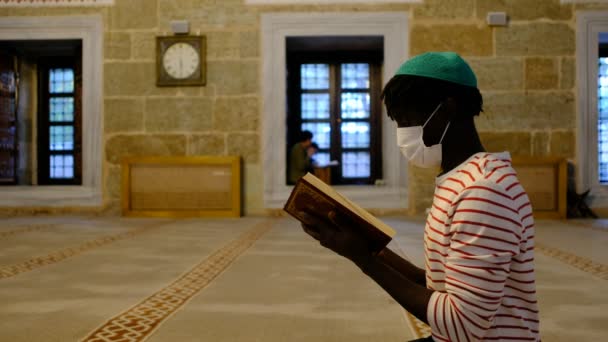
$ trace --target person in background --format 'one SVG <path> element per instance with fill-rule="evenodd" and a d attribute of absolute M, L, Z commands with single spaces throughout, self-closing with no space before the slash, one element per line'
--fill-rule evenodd
<path fill-rule="evenodd" d="M 288 181 L 291 185 L 294 183 L 312 169 L 311 158 L 308 151 L 309 147 L 311 147 L 313 135 L 310 131 L 305 130 L 301 132 L 297 143 L 291 148 L 289 158 Z"/>
<path fill-rule="evenodd" d="M 307 154 L 310 159 L 311 168 L 307 171 L 313 173 L 314 169 L 314 168 L 319 166 L 319 164 L 317 160 L 315 160 L 314 155 L 318 152 L 319 148 L 318 144 L 312 142 L 310 146 L 307 149 Z"/>
<path fill-rule="evenodd" d="M 338 213 L 331 211 L 327 217 L 317 217 L 314 212 L 305 212 L 313 223 L 302 228 L 324 246 L 353 262 L 408 311 L 431 327 L 432 335 L 421 340 L 462 342 L 483 341 L 540 341 L 539 324 L 539 308 L 536 295 L 534 257 L 534 222 L 530 200 L 519 182 L 508 152 L 488 153 L 483 147 L 473 120 L 482 110 L 483 101 L 474 72 L 460 56 L 452 52 L 432 52 L 416 56 L 404 63 L 385 87 L 382 95 L 389 117 L 397 123 L 397 144 L 408 161 L 416 166 L 438 169 L 434 198 L 424 229 L 425 268 L 419 268 L 387 248 L 377 253 L 371 253 L 367 242 L 357 233 L 353 223 Z"/>

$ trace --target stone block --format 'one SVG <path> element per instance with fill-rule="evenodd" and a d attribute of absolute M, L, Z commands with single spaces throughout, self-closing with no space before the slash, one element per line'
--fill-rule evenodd
<path fill-rule="evenodd" d="M 486 26 L 481 26 L 470 24 L 448 24 L 426 25 L 418 25 L 414 24 L 411 30 L 411 47 L 412 55 L 416 55 L 428 51 L 454 51 L 464 56 L 488 56 L 493 55 L 493 38 L 492 29 Z"/>
<path fill-rule="evenodd" d="M 226 131 L 257 131 L 259 118 L 258 97 L 227 97 L 225 98 L 217 98 L 214 108 L 213 121 L 213 127 L 215 130 Z"/>
<path fill-rule="evenodd" d="M 258 215 L 263 214 L 265 210 L 263 194 L 264 194 L 263 183 L 261 180 L 264 176 L 264 168 L 259 164 L 248 164 L 243 167 L 242 173 L 244 174 L 244 185 L 243 183 L 245 202 L 244 211 L 244 215 Z"/>
<path fill-rule="evenodd" d="M 523 89 L 524 82 L 523 78 L 523 63 L 521 59 L 508 57 L 504 58 L 469 58 L 468 61 L 471 67 L 474 71 L 478 79 L 478 88 L 484 90 L 519 90 Z"/>
<path fill-rule="evenodd" d="M 145 129 L 150 132 L 185 131 L 192 132 L 209 130 L 212 126 L 212 122 L 213 104 L 211 100 L 206 98 L 150 98 L 146 100 Z"/>
<path fill-rule="evenodd" d="M 549 132 L 544 131 L 532 132 L 532 155 L 541 157 L 549 155 L 549 148 L 550 136 Z"/>
<path fill-rule="evenodd" d="M 565 57 L 561 58 L 560 65 L 560 89 L 572 89 L 575 87 L 576 77 L 576 69 L 575 58 Z"/>
<path fill-rule="evenodd" d="M 158 0 L 130 0 L 128 1 L 116 1 L 114 5 L 111 8 L 110 16 L 111 28 L 116 30 L 135 29 L 143 29 L 156 28 L 158 25 L 157 17 Z"/>
<path fill-rule="evenodd" d="M 144 103 L 143 99 L 115 99 L 109 98 L 104 101 L 104 129 L 106 133 L 119 132 L 128 132 L 143 131 L 144 113 Z"/>
<path fill-rule="evenodd" d="M 530 133 L 526 132 L 480 132 L 480 137 L 483 145 L 488 152 L 501 152 L 506 151 L 510 152 L 512 156 L 531 156 L 531 144 L 532 138 Z"/>
<path fill-rule="evenodd" d="M 576 154 L 576 138 L 575 133 L 572 129 L 567 131 L 557 131 L 551 132 L 551 136 L 550 155 L 555 156 L 569 158 L 574 158 Z"/>
<path fill-rule="evenodd" d="M 259 160 L 260 148 L 259 139 L 259 135 L 254 133 L 230 133 L 227 138 L 227 151 L 228 155 L 236 155 L 241 156 L 246 163 L 257 163 Z"/>
<path fill-rule="evenodd" d="M 488 12 L 505 11 L 509 16 L 510 20 L 515 21 L 546 19 L 555 20 L 568 20 L 572 18 L 573 14 L 572 7 L 563 5 L 557 0 L 534 1 L 526 0 L 484 0 L 480 1 L 476 1 L 476 11 L 478 18 L 485 19 Z"/>
<path fill-rule="evenodd" d="M 240 36 L 239 32 L 211 32 L 207 34 L 207 58 L 212 59 L 234 59 L 239 57 L 240 51 Z"/>
<path fill-rule="evenodd" d="M 551 56 L 574 55 L 575 49 L 575 34 L 573 29 L 568 24 L 559 23 L 533 22 L 535 23 L 513 24 L 506 28 L 497 28 L 495 33 L 496 47 L 496 54 L 499 56 Z"/>
<path fill-rule="evenodd" d="M 220 27 L 224 27 L 236 25 L 243 26 L 253 26 L 258 24 L 258 8 L 254 6 L 246 6 L 233 1 L 222 1 L 220 5 L 218 1 L 218 4 L 210 9 L 210 13 L 209 20 L 206 24 Z"/>
<path fill-rule="evenodd" d="M 447 6 L 445 0 L 426 0 L 423 5 L 413 7 L 413 16 L 416 20 L 425 19 L 460 19 L 473 17 L 475 12 L 475 0 L 451 0 L 449 6 Z"/>
<path fill-rule="evenodd" d="M 105 63 L 104 68 L 104 91 L 106 96 L 137 96 L 148 95 L 155 83 L 155 72 L 153 63 L 135 63 L 117 62 L 115 63 Z"/>
<path fill-rule="evenodd" d="M 159 6 L 160 16 L 161 20 L 173 20 L 177 18 L 188 18 L 191 23 L 200 22 L 200 19 L 208 19 L 209 14 L 212 12 L 215 6 L 220 1 L 214 0 L 181 0 L 177 1 L 167 0 L 161 0 Z"/>
<path fill-rule="evenodd" d="M 476 120 L 478 128 L 484 131 L 508 131 L 531 130 L 560 129 L 573 129 L 575 125 L 575 117 L 574 94 L 569 91 L 556 91 L 554 92 L 532 92 L 484 93 L 484 111 Z"/>
<path fill-rule="evenodd" d="M 208 85 L 214 85 L 216 90 L 216 95 L 232 95 L 257 94 L 259 90 L 259 73 L 258 71 L 259 65 L 257 61 L 210 61 L 208 64 Z"/>
<path fill-rule="evenodd" d="M 240 33 L 240 44 L 239 48 L 240 54 L 239 54 L 241 58 L 246 58 L 259 57 L 259 48 L 261 44 L 259 35 L 257 30 L 255 31 L 245 31 Z"/>
<path fill-rule="evenodd" d="M 152 61 L 156 62 L 156 38 L 157 34 L 154 32 L 132 32 L 132 55 L 134 59 L 141 60 Z"/>
<path fill-rule="evenodd" d="M 244 6 L 243 1 L 227 0 L 218 1 L 216 0 L 190 0 L 168 1 L 160 1 L 160 19 L 162 27 L 168 27 L 168 21 L 178 18 L 188 18 L 193 23 L 201 23 L 206 26 L 223 27 L 238 25 L 243 26 L 248 25 L 253 26 L 258 24 L 258 14 L 259 10 L 254 6 Z"/>
<path fill-rule="evenodd" d="M 107 140 L 105 147 L 105 153 L 107 161 L 113 164 L 121 163 L 124 157 L 131 156 L 184 156 L 186 151 L 186 136 L 177 134 L 164 134 L 162 135 L 119 135 L 113 136 Z"/>
<path fill-rule="evenodd" d="M 111 62 L 104 65 L 104 90 L 106 96 L 164 96 L 168 97 L 180 94 L 188 96 L 194 96 L 205 95 L 210 92 L 212 95 L 215 91 L 213 86 L 177 87 L 160 87 L 156 86 L 156 62 Z"/>
<path fill-rule="evenodd" d="M 558 88 L 558 81 L 559 77 L 558 72 L 558 64 L 557 59 L 553 58 L 533 57 L 525 59 L 525 69 L 526 81 L 525 85 L 526 89 L 533 89 L 548 90 Z"/>
<path fill-rule="evenodd" d="M 130 34 L 120 32 L 112 31 L 106 33 L 104 37 L 104 49 L 105 59 L 127 59 L 131 58 L 131 39 Z"/>
<path fill-rule="evenodd" d="M 199 134 L 193 135 L 188 138 L 188 155 L 213 155 L 211 156 L 226 155 L 225 134 L 219 133 L 209 133 L 205 134 Z"/>
<path fill-rule="evenodd" d="M 122 183 L 122 168 L 119 166 L 109 166 L 105 179 L 105 193 L 110 200 L 120 200 L 122 193 L 121 194 Z"/>

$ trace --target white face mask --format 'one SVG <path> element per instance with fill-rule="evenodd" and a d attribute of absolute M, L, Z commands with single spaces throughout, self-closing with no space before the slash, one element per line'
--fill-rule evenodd
<path fill-rule="evenodd" d="M 441 165 L 442 157 L 442 141 L 450 125 L 449 121 L 438 144 L 430 146 L 425 146 L 423 139 L 423 129 L 439 109 L 441 106 L 441 102 L 426 121 L 423 126 L 417 126 L 397 128 L 397 143 L 402 153 L 408 161 L 413 163 L 414 165 L 425 168 L 438 167 Z"/>

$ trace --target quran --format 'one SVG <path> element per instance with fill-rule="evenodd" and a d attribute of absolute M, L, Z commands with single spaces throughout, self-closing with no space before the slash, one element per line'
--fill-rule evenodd
<path fill-rule="evenodd" d="M 378 252 L 384 248 L 389 243 L 396 233 L 395 230 L 377 218 L 361 207 L 340 194 L 330 186 L 311 174 L 308 173 L 297 181 L 284 207 L 285 211 L 297 219 L 305 224 L 310 224 L 300 212 L 306 211 L 319 217 L 328 218 L 329 211 L 333 211 L 338 215 L 346 218 L 353 223 L 353 229 L 358 232 L 368 240 L 371 252 Z"/>

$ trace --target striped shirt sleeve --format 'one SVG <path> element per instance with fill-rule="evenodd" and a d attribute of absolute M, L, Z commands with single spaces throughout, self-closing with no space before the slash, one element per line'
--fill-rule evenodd
<path fill-rule="evenodd" d="M 521 220 L 514 201 L 505 190 L 492 181 L 476 182 L 460 193 L 454 200 L 446 224 L 449 224 L 447 254 L 445 260 L 445 292 L 436 291 L 432 296 L 427 309 L 427 318 L 432 329 L 434 338 L 439 341 L 474 341 L 483 339 L 488 329 L 492 327 L 494 318 L 503 298 L 506 280 L 509 276 L 511 260 L 520 250 L 522 227 Z"/>

